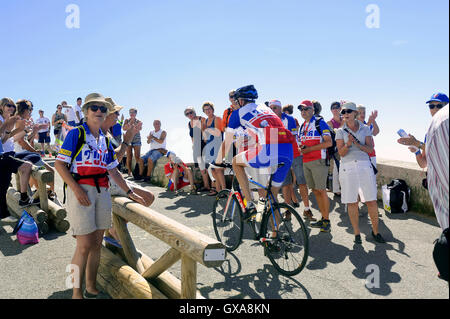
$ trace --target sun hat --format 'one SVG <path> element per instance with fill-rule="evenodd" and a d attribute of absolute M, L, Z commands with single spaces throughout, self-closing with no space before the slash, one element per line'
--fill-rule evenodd
<path fill-rule="evenodd" d="M 340 111 L 347 110 L 357 111 L 357 108 L 355 103 L 351 102 L 347 102 L 342 106 L 342 110 Z"/>
<path fill-rule="evenodd" d="M 108 97 L 106 97 L 105 100 L 110 103 L 113 108 L 112 110 L 109 110 L 108 114 L 111 114 L 115 112 L 119 112 L 125 107 L 123 106 L 117 105 L 112 98 Z"/>
<path fill-rule="evenodd" d="M 449 102 L 449 99 L 447 95 L 443 93 L 439 92 L 434 94 L 433 94 L 430 99 L 430 100 L 426 102 L 427 104 L 433 101 L 447 103 Z"/>
<path fill-rule="evenodd" d="M 82 107 L 82 111 L 86 111 L 85 110 L 89 105 L 96 104 L 98 105 L 99 104 L 104 106 L 108 108 L 108 111 L 110 111 L 114 108 L 113 107 L 109 102 L 105 100 L 104 96 L 99 93 L 92 93 L 88 95 L 87 95 L 85 99 L 85 101 Z"/>

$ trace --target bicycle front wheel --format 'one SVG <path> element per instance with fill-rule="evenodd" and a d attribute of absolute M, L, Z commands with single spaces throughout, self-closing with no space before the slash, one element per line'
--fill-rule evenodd
<path fill-rule="evenodd" d="M 217 240 L 226 246 L 226 250 L 230 252 L 238 248 L 241 242 L 243 234 L 243 224 L 241 208 L 239 203 L 235 196 L 231 192 L 230 190 L 223 190 L 217 194 L 214 204 L 212 214 L 214 230 Z"/>
<path fill-rule="evenodd" d="M 293 276 L 299 274 L 305 266 L 307 261 L 309 250 L 309 242 L 307 229 L 302 219 L 298 214 L 293 207 L 284 203 L 275 203 L 273 206 L 273 212 L 276 217 L 274 223 L 274 218 L 271 211 L 267 212 L 267 221 L 263 223 L 265 228 L 263 234 L 270 234 L 276 230 L 276 237 L 272 239 L 267 238 L 265 244 L 265 253 L 275 268 L 282 274 L 286 276 Z"/>

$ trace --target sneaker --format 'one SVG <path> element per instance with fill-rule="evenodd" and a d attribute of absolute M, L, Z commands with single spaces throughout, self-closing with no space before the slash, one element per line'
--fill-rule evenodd
<path fill-rule="evenodd" d="M 313 212 L 312 214 L 311 210 L 305 210 L 303 213 L 303 218 L 304 216 L 305 220 L 310 221 L 316 221 L 317 219 L 313 217 Z"/>
<path fill-rule="evenodd" d="M 92 294 L 90 293 L 85 289 L 83 293 L 83 298 L 86 299 L 96 299 L 98 295 L 96 294 Z"/>
<path fill-rule="evenodd" d="M 328 232 L 326 233 L 330 232 L 331 226 L 331 224 L 329 220 L 323 220 L 322 223 L 322 225 L 320 229 L 321 232 Z"/>
<path fill-rule="evenodd" d="M 385 243 L 385 241 L 383 237 L 382 237 L 380 233 L 379 232 L 376 236 L 373 232 L 372 230 L 372 236 L 376 242 L 381 243 Z"/>
<path fill-rule="evenodd" d="M 252 216 L 257 214 L 257 211 L 255 206 L 253 202 L 250 202 L 247 207 L 245 212 L 244 213 L 243 219 L 246 220 L 250 219 Z"/>
<path fill-rule="evenodd" d="M 22 208 L 28 207 L 34 205 L 38 205 L 40 202 L 39 198 L 35 198 L 32 200 L 28 197 L 24 200 L 19 200 L 19 206 Z"/>
<path fill-rule="evenodd" d="M 6 223 L 15 223 L 19 220 L 18 219 L 12 216 L 8 216 L 8 217 L 1 219 L 0 221 Z"/>
<path fill-rule="evenodd" d="M 300 204 L 297 202 L 293 202 L 292 205 L 293 207 L 298 208 L 300 207 Z"/>
<path fill-rule="evenodd" d="M 354 243 L 357 244 L 362 244 L 361 235 L 359 234 L 354 236 L 356 237 L 355 238 Z"/>
<path fill-rule="evenodd" d="M 151 177 L 147 176 L 146 175 L 143 179 L 143 182 L 150 183 L 151 179 Z"/>
<path fill-rule="evenodd" d="M 323 225 L 323 219 L 320 220 L 314 223 L 312 223 L 309 225 L 313 228 L 321 228 Z"/>
<path fill-rule="evenodd" d="M 144 176 L 140 175 L 138 175 L 133 179 L 136 181 L 140 181 L 144 180 Z"/>

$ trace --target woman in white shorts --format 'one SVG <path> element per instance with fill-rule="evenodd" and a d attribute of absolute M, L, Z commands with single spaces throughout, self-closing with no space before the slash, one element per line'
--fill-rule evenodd
<path fill-rule="evenodd" d="M 82 108 L 86 120 L 80 128 L 69 131 L 59 152 L 55 164 L 55 168 L 67 186 L 67 202 L 66 206 L 72 234 L 76 239 L 76 249 L 72 260 L 73 288 L 72 299 L 95 298 L 99 292 L 96 287 L 96 278 L 100 261 L 101 247 L 105 230 L 111 227 L 111 213 L 112 207 L 108 175 L 124 190 L 129 198 L 143 204 L 144 200 L 130 189 L 117 169 L 118 162 L 114 151 L 111 146 L 107 146 L 106 139 L 100 128 L 105 119 L 108 110 L 112 109 L 111 104 L 105 100 L 101 94 L 93 93 L 88 95 Z M 86 288 L 82 294 L 81 287 L 84 274 L 86 275 Z M 84 142 L 78 152 L 78 141 L 84 135 Z"/>
<path fill-rule="evenodd" d="M 344 126 L 336 130 L 336 142 L 341 161 L 339 172 L 339 179 L 341 186 L 341 200 L 343 204 L 347 204 L 349 217 L 354 230 L 355 238 L 355 243 L 360 244 L 362 243 L 358 224 L 359 220 L 358 207 L 358 194 L 362 202 L 366 203 L 372 224 L 372 236 L 377 242 L 384 243 L 384 240 L 378 231 L 378 214 L 376 177 L 368 154 L 373 151 L 373 140 L 371 131 L 369 127 L 356 119 L 357 113 L 356 105 L 351 102 L 343 104 L 341 112 L 343 116 Z"/>

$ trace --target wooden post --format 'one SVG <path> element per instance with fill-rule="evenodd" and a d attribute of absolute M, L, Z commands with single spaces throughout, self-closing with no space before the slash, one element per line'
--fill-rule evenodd
<path fill-rule="evenodd" d="M 56 219 L 61 220 L 65 219 L 67 216 L 67 214 L 66 209 L 60 206 L 54 202 L 52 201 L 48 201 L 48 211 L 49 216 L 53 216 L 52 217 Z"/>
<path fill-rule="evenodd" d="M 54 180 L 54 175 L 52 172 L 45 170 L 34 170 L 36 169 L 32 170 L 31 176 L 37 181 L 38 185 L 38 189 L 37 189 L 39 196 L 41 209 L 42 209 L 47 212 L 49 210 L 48 201 L 47 189 L 46 188 L 47 183 L 53 182 Z"/>
<path fill-rule="evenodd" d="M 149 283 L 140 275 L 117 256 L 102 245 L 100 263 L 97 276 L 97 282 L 112 298 L 117 299 L 168 299 L 165 295 L 155 287 Z"/>
<path fill-rule="evenodd" d="M 41 181 L 42 180 L 37 179 L 38 184 L 38 188 L 37 191 L 39 195 L 40 204 L 39 202 L 39 204 L 42 210 L 47 211 L 45 212 L 49 211 L 48 197 L 47 193 L 46 184 Z"/>
<path fill-rule="evenodd" d="M 188 256 L 183 254 L 181 258 L 181 299 L 195 299 L 197 290 L 196 286 L 197 280 L 196 281 L 197 273 L 197 263 Z"/>
<path fill-rule="evenodd" d="M 173 248 L 171 248 L 152 265 L 148 268 L 142 273 L 142 276 L 147 279 L 152 279 L 157 277 L 166 270 L 168 269 L 179 260 L 181 256 L 180 252 Z"/>
<path fill-rule="evenodd" d="M 166 270 L 157 277 L 153 279 L 149 280 L 155 286 L 161 291 L 170 299 L 181 299 L 181 281 L 176 277 Z M 141 260 L 146 268 L 150 268 L 154 263 L 153 259 L 149 257 L 144 253 L 138 249 L 138 252 L 141 256 Z M 206 299 L 198 292 L 196 292 L 196 299 Z"/>
<path fill-rule="evenodd" d="M 124 220 L 119 216 L 113 213 L 112 215 L 114 228 L 116 231 L 118 236 L 126 258 L 129 265 L 140 274 L 144 272 L 144 267 L 136 249 L 132 239 L 129 233 Z"/>
<path fill-rule="evenodd" d="M 48 221 L 48 224 L 59 232 L 64 233 L 66 233 L 70 228 L 70 223 L 66 220 L 62 220 L 54 219 L 50 217 Z"/>
<path fill-rule="evenodd" d="M 38 228 L 40 235 L 44 235 L 48 233 L 49 231 L 49 224 L 46 222 L 40 222 L 42 223 L 37 223 Z"/>
<path fill-rule="evenodd" d="M 7 192 L 7 204 L 12 212 L 20 218 L 22 214 L 23 210 L 25 210 L 35 219 L 36 223 L 40 223 L 47 222 L 48 218 L 48 214 L 37 206 L 33 205 L 28 207 L 22 208 L 19 205 L 20 193 L 11 187 Z"/>

